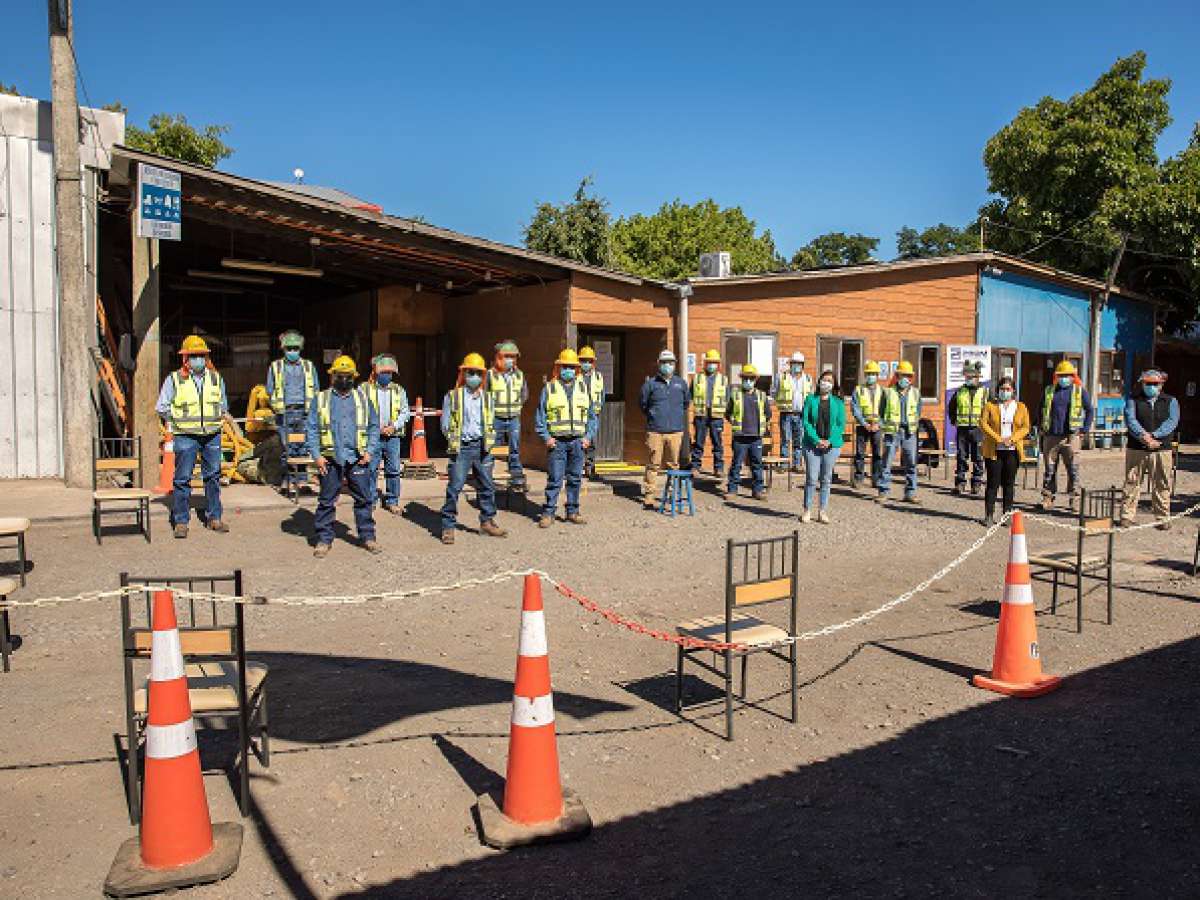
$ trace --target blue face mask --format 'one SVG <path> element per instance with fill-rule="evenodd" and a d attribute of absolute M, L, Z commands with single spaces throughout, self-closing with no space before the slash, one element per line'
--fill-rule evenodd
<path fill-rule="evenodd" d="M 560 378 L 565 383 L 569 383 L 574 380 L 576 373 L 574 369 L 570 368 L 560 368 Z"/>
<path fill-rule="evenodd" d="M 879 376 L 872 374 L 868 374 L 866 377 L 866 383 L 868 386 L 872 386 L 876 384 Z"/>
<path fill-rule="evenodd" d="M 515 360 L 510 357 L 505 357 L 503 360 L 503 365 L 504 371 L 512 371 L 515 366 Z"/>
<path fill-rule="evenodd" d="M 705 366 L 706 373 L 710 375 L 716 374 L 719 368 L 719 365 L 715 363 L 710 363 Z"/>
<path fill-rule="evenodd" d="M 591 362 L 581 361 L 581 369 L 583 373 L 587 374 L 593 372 L 593 366 Z"/>
<path fill-rule="evenodd" d="M 297 349 L 286 349 L 284 352 L 284 356 L 287 361 L 293 363 L 300 361 L 301 351 Z"/>
<path fill-rule="evenodd" d="M 465 376 L 464 382 L 467 387 L 472 390 L 478 389 L 482 383 L 482 375 L 476 373 L 472 373 Z"/>
<path fill-rule="evenodd" d="M 675 372 L 675 363 L 665 362 L 659 365 L 659 370 L 662 375 L 669 377 Z"/>
<path fill-rule="evenodd" d="M 207 358 L 203 356 L 191 356 L 188 360 L 189 367 L 193 373 L 199 374 L 204 372 L 207 367 Z"/>
<path fill-rule="evenodd" d="M 1000 389 L 998 392 L 998 396 L 999 400 L 1006 402 L 1012 399 L 1013 395 L 1013 391 L 1010 389 Z"/>
<path fill-rule="evenodd" d="M 1068 376 L 1064 376 L 1059 378 L 1058 379 L 1058 386 L 1062 388 L 1069 388 L 1073 386 L 1074 381 L 1072 377 Z"/>
<path fill-rule="evenodd" d="M 1143 392 L 1147 398 L 1152 399 L 1156 398 L 1160 394 L 1161 386 L 1157 384 L 1143 384 Z"/>
<path fill-rule="evenodd" d="M 793 376 L 799 376 L 803 372 L 803 367 L 799 365 L 793 365 L 790 367 L 790 371 Z"/>
<path fill-rule="evenodd" d="M 902 389 L 908 388 L 911 384 L 911 377 L 903 376 L 898 379 L 898 386 Z"/>
<path fill-rule="evenodd" d="M 388 386 L 391 382 L 393 376 L 391 372 L 381 372 L 376 375 L 377 383 L 382 386 Z"/>
<path fill-rule="evenodd" d="M 754 389 L 755 383 L 753 380 L 744 380 L 741 386 L 743 391 L 748 392 Z"/>

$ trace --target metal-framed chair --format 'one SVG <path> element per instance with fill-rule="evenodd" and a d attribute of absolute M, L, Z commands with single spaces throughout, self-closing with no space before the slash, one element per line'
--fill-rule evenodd
<path fill-rule="evenodd" d="M 725 692 L 726 740 L 733 740 L 733 668 L 736 659 L 741 661 L 741 701 L 746 702 L 748 660 L 750 655 L 764 652 L 788 664 L 790 669 L 791 721 L 795 723 L 798 717 L 797 646 L 793 640 L 782 653 L 777 647 L 778 643 L 796 635 L 798 596 L 797 580 L 799 532 L 795 531 L 786 536 L 746 541 L 727 541 L 724 612 L 679 623 L 676 629 L 678 635 L 702 640 L 741 644 L 745 649 L 715 651 L 712 664 L 696 657 L 710 650 L 688 649 L 680 645 L 677 651 L 675 704 L 677 713 L 683 714 L 683 675 L 685 662 L 690 662 L 722 678 Z M 778 602 L 788 603 L 788 624 L 786 629 L 739 611 L 743 608 Z"/>
<path fill-rule="evenodd" d="M 306 452 L 293 454 L 293 450 L 297 450 L 303 447 L 307 439 L 303 433 L 289 433 L 283 478 L 285 494 L 293 503 L 298 504 L 299 498 L 299 487 L 308 482 L 312 475 L 311 469 L 316 461 Z"/>
<path fill-rule="evenodd" d="M 21 586 L 26 585 L 26 571 L 28 564 L 26 541 L 26 534 L 31 526 L 31 520 L 26 517 L 2 517 L 0 521 L 0 540 L 12 539 L 15 543 L 11 545 L 7 545 L 5 549 L 11 549 L 15 546 L 18 557 L 18 578 Z"/>
<path fill-rule="evenodd" d="M 1083 579 L 1089 578 L 1105 582 L 1107 594 L 1107 624 L 1113 625 L 1113 565 L 1115 530 L 1114 524 L 1118 517 L 1123 494 L 1121 488 L 1113 487 L 1108 489 L 1094 490 L 1081 489 L 1077 521 L 1076 544 L 1074 550 L 1055 551 L 1043 554 L 1030 554 L 1029 559 L 1031 576 L 1045 582 L 1048 574 L 1053 584 L 1052 592 L 1051 613 L 1056 614 L 1060 579 L 1068 585 L 1074 582 L 1076 597 L 1076 631 L 1081 634 L 1083 627 Z M 1085 541 L 1096 538 L 1105 539 L 1106 551 L 1101 554 L 1085 554 Z"/>
<path fill-rule="evenodd" d="M 1035 489 L 1041 485 L 1039 477 L 1041 460 L 1040 443 L 1036 427 L 1031 427 L 1030 431 L 1025 440 L 1025 454 L 1019 465 L 1022 477 L 1022 489 L 1028 489 L 1028 476 L 1032 471 L 1035 481 Z"/>
<path fill-rule="evenodd" d="M 266 687 L 267 665 L 246 660 L 243 604 L 233 604 L 233 623 L 220 621 L 217 601 L 176 600 L 179 611 L 179 633 L 194 720 L 205 727 L 224 726 L 236 720 L 239 742 L 238 766 L 240 783 L 238 802 L 243 817 L 249 810 L 249 757 L 252 752 L 263 767 L 269 767 L 269 740 Z M 121 572 L 121 586 L 145 586 L 145 603 L 132 604 L 129 594 L 121 596 L 121 616 L 126 724 L 125 769 L 128 804 L 131 824 L 139 823 L 141 808 L 139 749 L 143 743 L 147 716 L 147 684 L 144 676 L 135 684 L 135 663 L 149 662 L 152 642 L 152 594 L 155 590 L 170 589 L 216 593 L 222 587 L 241 597 L 243 589 L 241 569 L 228 575 L 168 577 L 134 576 Z"/>
<path fill-rule="evenodd" d="M 93 438 L 92 471 L 92 522 L 94 536 L 98 544 L 102 542 L 103 516 L 108 515 L 134 515 L 139 532 L 151 543 L 151 526 L 150 503 L 153 494 L 143 486 L 141 472 L 142 438 L 138 437 Z M 100 486 L 101 477 L 119 480 L 128 484 Z"/>

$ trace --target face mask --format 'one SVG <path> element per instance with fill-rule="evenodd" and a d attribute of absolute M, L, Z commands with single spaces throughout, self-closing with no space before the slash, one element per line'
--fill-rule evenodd
<path fill-rule="evenodd" d="M 289 362 L 294 363 L 299 361 L 300 357 L 300 350 L 296 349 L 286 349 L 284 352 L 285 359 Z"/>
<path fill-rule="evenodd" d="M 879 376 L 872 374 L 868 374 L 866 377 L 866 383 L 868 386 L 872 386 L 876 384 Z"/>
<path fill-rule="evenodd" d="M 1146 397 L 1150 399 L 1156 398 L 1159 394 L 1161 389 L 1160 385 L 1154 384 L 1145 384 L 1143 387 L 1143 391 Z"/>
<path fill-rule="evenodd" d="M 911 377 L 903 376 L 898 379 L 898 386 L 902 389 L 907 389 L 911 384 Z"/>
<path fill-rule="evenodd" d="M 353 377 L 345 375 L 334 376 L 332 380 L 333 387 L 340 392 L 346 393 L 353 388 Z"/>
<path fill-rule="evenodd" d="M 715 363 L 710 363 L 705 366 L 706 373 L 712 375 L 717 373 L 719 366 Z"/>
<path fill-rule="evenodd" d="M 376 375 L 378 385 L 387 386 L 391 383 L 393 377 L 391 372 L 381 372 Z"/>
<path fill-rule="evenodd" d="M 799 365 L 792 365 L 790 369 L 792 375 L 797 376 L 801 374 L 803 367 Z"/>
<path fill-rule="evenodd" d="M 832 383 L 825 381 L 821 381 L 818 385 L 819 392 L 823 394 L 829 394 L 832 390 Z"/>
<path fill-rule="evenodd" d="M 503 359 L 503 367 L 504 371 L 512 371 L 515 366 L 515 361 L 512 357 L 507 357 Z"/>
<path fill-rule="evenodd" d="M 473 391 L 479 388 L 482 383 L 482 375 L 476 373 L 472 373 L 465 376 L 464 382 L 467 387 Z"/>
<path fill-rule="evenodd" d="M 670 377 L 675 372 L 675 364 L 670 362 L 659 363 L 659 372 L 665 376 Z"/>
<path fill-rule="evenodd" d="M 1069 376 L 1065 376 L 1058 379 L 1058 386 L 1062 388 L 1069 388 L 1073 386 L 1073 378 Z"/>
<path fill-rule="evenodd" d="M 1006 402 L 1012 399 L 1013 395 L 1013 391 L 1010 389 L 1002 389 L 998 391 L 998 396 L 1000 400 Z"/>
<path fill-rule="evenodd" d="M 593 371 L 593 365 L 589 362 L 581 362 L 581 369 L 583 373 L 588 374 Z"/>
<path fill-rule="evenodd" d="M 974 388 L 979 386 L 979 380 L 972 378 L 966 380 L 965 384 L 969 387 Z"/>
<path fill-rule="evenodd" d="M 570 368 L 562 368 L 560 371 L 560 378 L 565 383 L 571 383 L 575 378 L 575 370 Z"/>
<path fill-rule="evenodd" d="M 752 391 L 754 389 L 755 383 L 753 380 L 744 380 L 741 386 L 743 391 L 746 392 Z"/>
<path fill-rule="evenodd" d="M 207 367 L 207 359 L 203 356 L 191 356 L 188 360 L 188 364 L 192 372 L 198 374 L 204 372 Z"/>

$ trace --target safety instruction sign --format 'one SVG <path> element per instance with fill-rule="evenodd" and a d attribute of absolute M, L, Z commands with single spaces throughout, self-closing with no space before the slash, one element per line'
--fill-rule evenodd
<path fill-rule="evenodd" d="M 177 172 L 139 162 L 138 169 L 138 236 L 163 240 L 181 240 L 181 216 L 182 208 L 181 175 Z"/>
<path fill-rule="evenodd" d="M 991 365 L 992 351 L 990 345 L 948 345 L 947 350 L 947 368 L 946 383 L 947 389 L 954 390 L 964 384 L 963 369 L 965 363 L 978 363 L 981 367 L 981 383 L 988 384 L 992 378 Z"/>

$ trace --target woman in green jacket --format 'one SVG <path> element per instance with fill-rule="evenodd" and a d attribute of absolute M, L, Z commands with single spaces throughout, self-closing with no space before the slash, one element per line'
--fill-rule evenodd
<path fill-rule="evenodd" d="M 820 494 L 817 521 L 826 524 L 830 521 L 827 509 L 834 466 L 839 457 L 844 438 L 846 419 L 845 403 L 838 390 L 833 372 L 822 372 L 817 383 L 817 392 L 808 396 L 802 409 L 803 443 L 806 461 L 806 477 L 803 513 L 800 518 L 803 523 L 810 523 L 813 500 L 819 482 Z"/>

